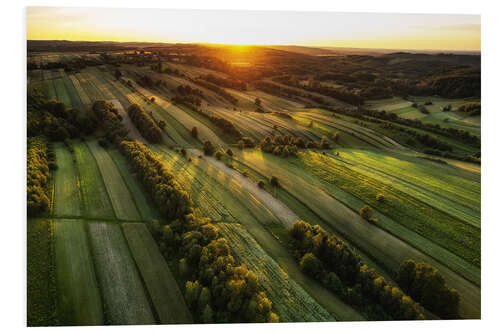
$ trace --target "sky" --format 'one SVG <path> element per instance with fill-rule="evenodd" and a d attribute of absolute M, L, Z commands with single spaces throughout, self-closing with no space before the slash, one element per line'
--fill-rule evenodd
<path fill-rule="evenodd" d="M 313 12 L 244 11 L 192 10 L 105 8 L 33 7 L 28 7 L 26 16 L 27 22 L 27 39 L 32 40 L 116 41 L 123 42 L 160 42 L 173 43 L 177 42 L 252 45 L 291 45 L 424 50 L 481 51 L 481 21 L 479 15 L 357 13 Z"/>

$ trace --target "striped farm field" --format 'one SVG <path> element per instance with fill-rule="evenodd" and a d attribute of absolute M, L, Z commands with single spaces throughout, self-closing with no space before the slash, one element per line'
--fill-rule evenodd
<path fill-rule="evenodd" d="M 86 142 L 97 163 L 109 197 L 117 218 L 123 220 L 139 221 L 141 217 L 137 209 L 134 201 L 118 169 L 105 149 L 94 140 Z"/>
<path fill-rule="evenodd" d="M 78 93 L 78 92 L 74 86 L 73 83 L 69 77 L 65 75 L 62 79 L 69 97 L 72 107 L 78 109 L 82 115 L 84 111 L 86 111 L 84 106 Z"/>
<path fill-rule="evenodd" d="M 111 148 L 108 152 L 110 157 L 111 157 L 116 165 L 132 196 L 139 211 L 141 216 L 141 220 L 146 221 L 150 221 L 154 219 L 159 219 L 159 216 L 156 210 L 152 205 L 152 201 L 148 198 L 147 194 L 141 186 L 141 185 L 132 174 L 130 169 L 125 158 L 119 151 Z"/>
<path fill-rule="evenodd" d="M 228 241 L 233 255 L 255 273 L 271 301 L 279 316 L 281 321 L 286 322 L 299 322 L 310 321 L 314 322 L 327 321 L 335 321 L 334 317 L 319 304 L 293 280 L 288 275 L 273 259 L 268 256 L 265 252 L 247 231 L 240 224 L 234 224 L 218 223 L 217 226 L 221 232 Z"/>
<path fill-rule="evenodd" d="M 76 158 L 80 179 L 80 185 L 82 193 L 82 197 L 84 204 L 84 210 L 86 216 L 110 219 L 115 219 L 115 214 L 113 208 L 98 166 L 95 159 L 87 146 L 84 142 L 76 142 L 72 144 Z"/>
<path fill-rule="evenodd" d="M 94 222 L 88 222 L 91 248 L 95 264 L 98 282 L 101 290 L 106 323 L 112 325 L 123 325 L 154 324 L 155 320 L 149 304 L 147 294 L 142 284 L 140 276 L 119 225 L 114 223 Z"/>
<path fill-rule="evenodd" d="M 73 220 L 55 219 L 54 224 L 55 254 L 56 262 L 59 317 L 64 325 L 102 325 L 104 321 L 102 305 L 87 237 L 84 220 Z"/>
<path fill-rule="evenodd" d="M 42 83 L 42 91 L 45 96 L 50 100 L 57 100 L 57 96 L 52 80 L 43 80 Z"/>
<path fill-rule="evenodd" d="M 61 143 L 55 143 L 54 148 L 56 155 L 58 168 L 54 173 L 54 181 L 55 189 L 53 214 L 56 216 L 82 216 L 82 207 L 80 199 L 80 193 L 78 172 L 76 162 L 75 164 L 73 154 Z"/>
<path fill-rule="evenodd" d="M 70 75 L 68 76 L 77 92 L 83 105 L 90 105 L 91 103 L 91 101 L 87 94 L 82 87 L 75 75 Z"/>
<path fill-rule="evenodd" d="M 275 175 L 279 180 L 282 187 L 314 212 L 326 223 L 326 227 L 346 238 L 349 242 L 374 258 L 388 270 L 397 269 L 401 262 L 409 258 L 429 263 L 437 267 L 450 286 L 456 288 L 462 295 L 460 310 L 463 316 L 475 317 L 479 316 L 480 306 L 478 270 L 473 265 L 467 264 L 464 260 L 448 251 L 443 251 L 437 256 L 433 248 L 429 251 L 422 248 L 418 249 L 379 227 L 368 223 L 358 215 L 358 211 L 354 211 L 328 191 L 328 187 L 304 169 L 297 174 L 290 165 L 291 159 L 283 159 L 259 152 L 246 150 L 242 152 L 235 152 L 235 156 L 244 164 L 262 174 L 269 175 Z M 439 257 L 442 252 L 447 257 Z M 335 173 L 329 173 L 333 178 Z M 438 261 L 429 255 L 437 257 Z M 381 248 L 380 244 L 385 244 Z M 466 263 L 465 267 L 461 263 Z"/>
<path fill-rule="evenodd" d="M 169 324 L 192 323 L 193 321 L 180 289 L 166 262 L 156 244 L 147 227 L 141 223 L 123 223 L 122 228 L 129 245 L 133 258 L 134 258 L 146 287 L 148 291 L 161 324 Z"/>
<path fill-rule="evenodd" d="M 58 78 L 53 80 L 53 81 L 57 95 L 58 101 L 63 102 L 67 107 L 68 108 L 72 108 L 74 107 L 71 100 L 64 83 L 64 79 L 62 78 Z"/>

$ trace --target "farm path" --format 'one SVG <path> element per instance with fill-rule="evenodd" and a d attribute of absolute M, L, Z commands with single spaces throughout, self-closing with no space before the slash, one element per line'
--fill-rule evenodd
<path fill-rule="evenodd" d="M 129 116 L 118 99 L 112 99 L 108 101 L 108 102 L 112 103 L 114 107 L 118 110 L 120 114 L 123 118 L 123 122 L 125 126 L 129 131 L 129 134 L 133 139 L 138 140 L 142 142 L 146 142 L 145 140 L 134 125 L 131 120 Z"/>
<path fill-rule="evenodd" d="M 212 157 L 204 156 L 204 159 L 223 172 L 230 176 L 251 194 L 254 196 L 265 206 L 289 229 L 291 228 L 294 222 L 300 219 L 294 212 L 279 200 L 263 189 L 259 188 L 257 184 L 256 184 L 248 178 L 244 176 L 237 171 L 228 167 L 223 163 Z M 196 149 L 188 149 L 189 152 L 197 156 L 203 155 L 201 151 Z"/>

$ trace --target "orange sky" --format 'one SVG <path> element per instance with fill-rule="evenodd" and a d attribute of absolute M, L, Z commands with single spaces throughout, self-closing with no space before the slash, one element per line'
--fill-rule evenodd
<path fill-rule="evenodd" d="M 223 11 L 100 8 L 27 7 L 27 39 L 58 40 L 171 42 L 193 42 L 231 44 L 237 44 L 329 46 L 371 48 L 479 51 L 481 46 L 480 15 L 414 14 L 391 14 L 312 12 L 236 11 Z"/>

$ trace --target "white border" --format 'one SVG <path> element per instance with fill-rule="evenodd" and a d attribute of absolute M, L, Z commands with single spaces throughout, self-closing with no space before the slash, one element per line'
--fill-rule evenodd
<path fill-rule="evenodd" d="M 25 106 L 26 82 L 25 21 L 25 6 L 46 6 L 155 8 L 269 10 L 420 13 L 482 14 L 482 97 L 483 109 L 482 185 L 482 259 L 482 320 L 425 322 L 385 322 L 296 324 L 236 325 L 129 327 L 99 327 L 90 329 L 100 331 L 128 331 L 135 330 L 189 332 L 214 332 L 234 330 L 241 332 L 284 330 L 296 332 L 311 331 L 365 332 L 370 331 L 399 332 L 414 332 L 448 330 L 455 332 L 492 331 L 499 326 L 495 321 L 499 306 L 498 289 L 499 267 L 497 258 L 499 227 L 498 209 L 499 167 L 499 156 L 497 147 L 500 118 L 500 109 L 496 98 L 500 93 L 498 60 L 500 60 L 498 37 L 500 29 L 498 5 L 493 1 L 430 0 L 408 1 L 395 0 L 359 1 L 280 0 L 276 1 L 257 0 L 240 2 L 225 0 L 191 0 L 177 1 L 131 0 L 113 1 L 109 0 L 33 1 L 3 2 L 0 21 L 2 25 L 1 80 L 2 103 L 1 108 L 2 168 L 1 195 L 2 211 L 0 244 L 2 257 L 0 311 L 2 328 L 6 331 L 25 329 L 25 304 L 26 300 L 25 283 L 26 268 L 25 263 L 25 148 L 26 143 Z M 88 328 L 73 328 L 83 330 Z"/>

